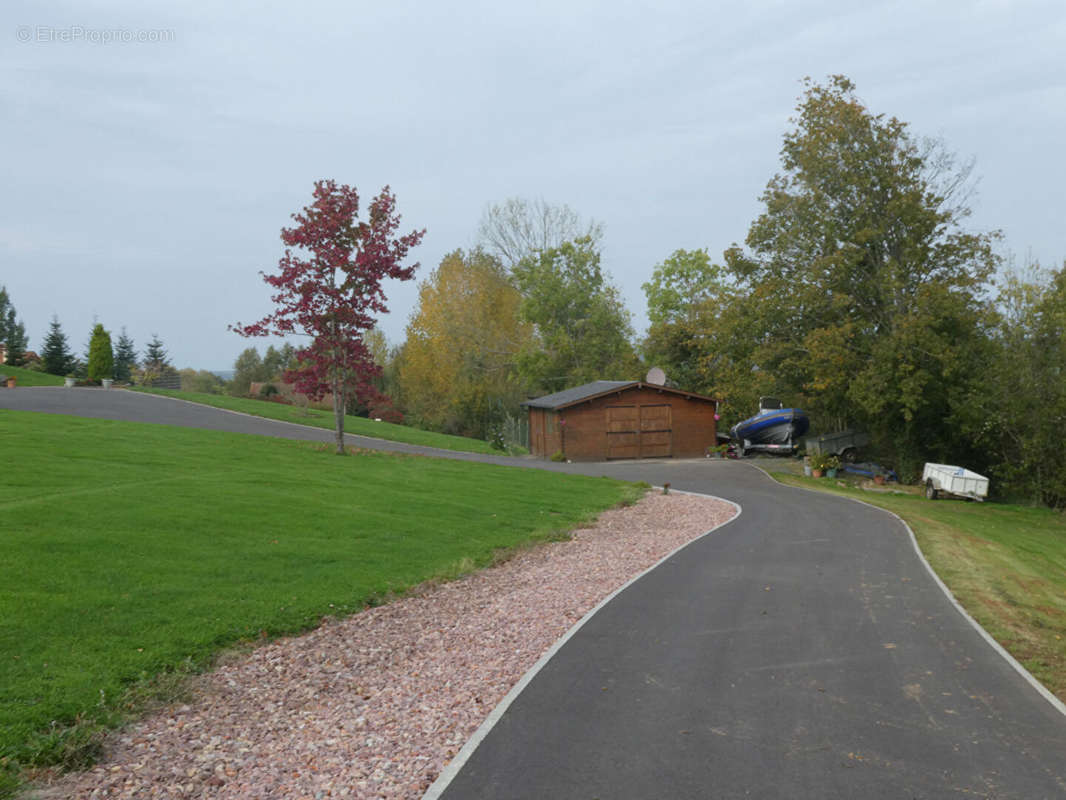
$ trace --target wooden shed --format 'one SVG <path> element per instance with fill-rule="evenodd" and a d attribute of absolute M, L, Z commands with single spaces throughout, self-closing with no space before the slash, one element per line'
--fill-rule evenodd
<path fill-rule="evenodd" d="M 712 398 L 667 387 L 638 381 L 597 381 L 524 402 L 529 411 L 530 449 L 535 456 L 550 457 L 558 452 L 571 461 L 674 457 L 683 458 L 704 456 L 707 447 L 716 444 L 716 419 L 717 401 Z"/>

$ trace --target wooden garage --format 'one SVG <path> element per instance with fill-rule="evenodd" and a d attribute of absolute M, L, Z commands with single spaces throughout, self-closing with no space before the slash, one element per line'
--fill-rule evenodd
<path fill-rule="evenodd" d="M 529 409 L 530 449 L 535 456 L 550 457 L 557 453 L 572 461 L 595 461 L 617 459 L 700 457 L 706 453 L 706 447 L 716 445 L 716 419 L 717 401 L 712 398 L 659 385 L 636 381 L 597 381 L 522 403 Z"/>

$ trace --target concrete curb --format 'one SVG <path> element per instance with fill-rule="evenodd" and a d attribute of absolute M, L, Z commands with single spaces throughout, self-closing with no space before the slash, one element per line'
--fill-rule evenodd
<path fill-rule="evenodd" d="M 857 498 L 835 495 L 831 495 L 866 506 L 887 514 L 896 519 L 908 533 L 913 550 L 926 570 L 953 606 L 969 625 L 1026 681 L 1055 709 L 1066 716 L 1066 705 L 1040 682 L 976 621 L 961 604 L 934 570 L 922 552 L 912 529 L 901 517 L 893 512 Z M 769 472 L 753 464 L 745 464 L 762 472 L 771 480 L 786 488 L 823 494 L 827 493 L 804 487 L 789 486 L 776 481 Z"/>
<path fill-rule="evenodd" d="M 728 520 L 695 537 L 677 548 L 609 594 L 588 612 L 544 653 L 538 660 L 518 681 L 471 736 L 457 755 L 452 759 L 423 796 L 421 800 L 438 800 L 478 747 L 483 739 L 489 734 L 513 702 L 551 659 L 588 621 L 615 597 L 644 576 L 695 542 L 732 523 L 740 517 L 742 509 L 737 503 L 714 495 L 670 489 L 676 493 L 707 497 L 727 503 L 736 509 L 735 515 Z"/>

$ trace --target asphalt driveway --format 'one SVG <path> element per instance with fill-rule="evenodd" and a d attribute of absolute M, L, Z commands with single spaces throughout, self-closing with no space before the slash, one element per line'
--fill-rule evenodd
<path fill-rule="evenodd" d="M 723 496 L 742 505 L 740 518 L 691 545 L 619 594 L 568 641 L 520 694 L 443 792 L 443 798 L 893 798 L 1066 798 L 1066 719 L 985 642 L 955 609 L 922 565 L 902 524 L 882 511 L 836 497 L 784 487 L 745 463 L 706 461 L 597 464 L 592 471 Z"/>
<path fill-rule="evenodd" d="M 637 480 L 726 497 L 742 506 L 740 518 L 694 543 L 620 593 L 567 642 L 525 688 L 443 790 L 444 798 L 858 798 L 1066 798 L 1066 718 L 1021 677 L 957 612 L 918 559 L 903 525 L 885 512 L 840 498 L 783 487 L 744 463 L 701 460 L 535 466 Z M 333 432 L 261 419 L 164 398 L 122 391 L 26 388 L 0 391 L 0 408 L 16 408 L 325 441 Z M 530 460 L 456 453 L 352 437 L 361 446 L 531 467 Z"/>

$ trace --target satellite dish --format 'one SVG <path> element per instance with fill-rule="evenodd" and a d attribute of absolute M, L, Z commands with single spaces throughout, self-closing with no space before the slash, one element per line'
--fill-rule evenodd
<path fill-rule="evenodd" d="M 648 372 L 646 378 L 646 382 L 653 385 L 664 386 L 666 382 L 666 376 L 664 371 L 658 367 L 653 367 Z"/>

